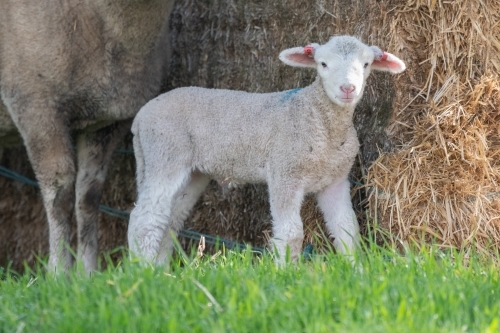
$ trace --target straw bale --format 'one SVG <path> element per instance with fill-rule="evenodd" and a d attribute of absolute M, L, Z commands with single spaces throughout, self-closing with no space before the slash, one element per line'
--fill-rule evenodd
<path fill-rule="evenodd" d="M 45 212 L 38 189 L 29 185 L 7 179 L 0 176 L 0 237 L 1 241 L 0 254 L 0 265 L 5 267 L 9 262 L 13 263 L 13 268 L 17 270 L 22 269 L 22 262 L 25 260 L 31 265 L 35 264 L 36 256 L 42 256 L 47 253 L 48 245 L 48 231 L 45 220 Z M 1 165 L 25 175 L 34 178 L 30 165 L 26 162 L 27 158 L 24 148 L 14 148 L 3 151 L 1 161 Z"/>
<path fill-rule="evenodd" d="M 499 198 L 500 190 L 499 185 L 500 167 L 498 156 L 500 152 L 499 120 L 500 89 L 498 73 L 500 64 L 499 21 L 500 3 L 493 1 L 416 1 L 403 3 L 395 7 L 391 30 L 391 43 L 402 49 L 402 59 L 411 59 L 405 85 L 412 88 L 403 99 L 404 107 L 396 111 L 387 132 L 396 149 L 379 157 L 368 171 L 367 186 L 371 188 L 369 204 L 372 217 L 393 234 L 398 243 L 406 244 L 411 243 L 434 242 L 443 247 L 466 249 L 474 248 L 491 254 L 500 246 Z"/>

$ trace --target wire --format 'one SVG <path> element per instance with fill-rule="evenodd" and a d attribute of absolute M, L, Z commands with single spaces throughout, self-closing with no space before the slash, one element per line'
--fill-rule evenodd
<path fill-rule="evenodd" d="M 179 232 L 179 236 L 189 239 L 199 241 L 203 236 L 206 243 L 216 245 L 223 245 L 229 249 L 233 249 L 242 250 L 247 248 L 247 245 L 226 239 L 205 234 L 186 229 L 184 229 Z M 23 176 L 0 165 L 0 175 L 18 181 L 37 187 L 40 185 L 36 181 Z M 104 205 L 99 205 L 99 210 L 106 214 L 129 222 L 129 217 L 130 213 L 122 210 Z M 250 249 L 255 252 L 262 253 L 266 252 L 266 249 L 251 246 Z"/>

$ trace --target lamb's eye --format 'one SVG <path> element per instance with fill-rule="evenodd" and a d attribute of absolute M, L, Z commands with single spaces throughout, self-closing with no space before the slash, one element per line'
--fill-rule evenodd
<path fill-rule="evenodd" d="M 364 66 L 365 70 L 367 68 L 369 64 L 367 63 L 365 63 Z"/>
<path fill-rule="evenodd" d="M 322 62 L 321 64 L 323 68 L 326 68 L 327 66 L 325 62 Z"/>

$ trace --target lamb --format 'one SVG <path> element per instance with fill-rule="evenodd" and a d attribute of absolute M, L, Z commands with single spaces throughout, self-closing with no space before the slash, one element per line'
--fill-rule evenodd
<path fill-rule="evenodd" d="M 386 71 L 396 74 L 405 70 L 405 64 L 394 55 L 383 51 L 376 46 L 368 46 L 352 36 L 336 36 L 324 45 L 315 44 L 283 50 L 279 57 L 282 62 L 291 66 L 317 69 L 317 77 L 311 85 L 302 89 L 260 94 L 237 91 L 191 87 L 175 89 L 154 99 L 141 108 L 132 125 L 134 151 L 136 155 L 138 198 L 130 217 L 128 236 L 129 246 L 133 254 L 158 265 L 166 264 L 172 248 L 172 238 L 182 227 L 193 206 L 211 179 L 230 180 L 236 183 L 267 183 L 273 224 L 273 244 L 278 264 L 284 262 L 287 246 L 292 261 L 299 256 L 304 235 L 300 209 L 305 194 L 314 193 L 337 251 L 346 255 L 352 255 L 359 240 L 359 227 L 351 203 L 348 175 L 359 149 L 357 134 L 352 121 L 353 112 L 363 93 L 366 80 L 372 70 Z"/>
<path fill-rule="evenodd" d="M 49 272 L 67 271 L 72 264 L 69 248 L 72 214 L 76 211 L 78 239 L 78 255 L 87 273 L 96 269 L 98 248 L 97 227 L 98 209 L 108 165 L 113 151 L 130 128 L 131 120 L 144 104 L 159 93 L 169 60 L 168 20 L 173 7 L 173 0 L 92 0 L 86 1 L 72 0 L 60 1 L 0 0 L 0 89 L 1 93 L 0 114 L 0 147 L 24 143 L 40 187 L 49 225 L 50 247 Z M 74 136 L 78 154 L 73 151 Z"/>

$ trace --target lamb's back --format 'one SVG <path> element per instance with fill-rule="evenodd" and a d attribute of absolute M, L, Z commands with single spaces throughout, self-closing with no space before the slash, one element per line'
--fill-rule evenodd
<path fill-rule="evenodd" d="M 217 178 L 228 177 L 241 178 L 241 181 L 264 181 L 263 177 L 270 157 L 284 141 L 293 126 L 294 118 L 289 104 L 281 100 L 284 92 L 260 94 L 229 90 L 188 87 L 173 90 L 150 101 L 139 113 L 134 123 L 133 132 L 147 133 L 151 140 L 165 141 L 166 147 L 182 147 L 192 154 L 193 165 Z"/>

